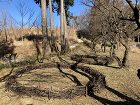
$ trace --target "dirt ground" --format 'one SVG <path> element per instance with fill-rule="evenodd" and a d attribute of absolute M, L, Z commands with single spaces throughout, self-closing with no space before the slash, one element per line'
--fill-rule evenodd
<path fill-rule="evenodd" d="M 5 84 L 4 82 L 0 82 L 0 105 L 133 105 L 128 102 L 131 101 L 135 100 L 140 101 L 140 81 L 137 76 L 137 71 L 140 67 L 140 49 L 135 48 L 131 50 L 129 57 L 129 62 L 130 66 L 124 69 L 112 68 L 117 64 L 115 63 L 109 66 L 113 66 L 111 67 L 107 67 L 94 65 L 90 65 L 84 64 L 91 67 L 96 70 L 97 70 L 102 73 L 106 76 L 107 88 L 102 90 L 94 95 L 93 97 L 85 96 L 80 96 L 76 97 L 73 99 L 49 99 L 45 97 L 25 96 L 8 91 L 5 90 Z M 24 74 L 16 80 L 26 86 L 31 86 L 35 87 L 39 86 L 41 89 L 48 88 L 52 88 L 57 90 L 61 90 L 64 88 L 75 86 L 75 85 L 67 76 L 62 73 L 56 68 L 48 68 L 50 69 L 44 68 L 46 69 L 38 69 Z M 86 84 L 88 80 L 84 77 L 79 74 L 72 71 L 68 69 L 63 69 L 62 68 L 63 72 L 76 76 L 80 81 L 82 84 Z M 72 50 L 72 53 L 83 54 L 91 53 L 91 52 L 88 48 L 81 45 L 76 48 Z M 116 52 L 119 57 L 123 57 L 123 51 L 124 51 L 123 47 L 120 47 Z M 9 69 L 2 69 L 0 72 L 0 77 L 1 77 L 11 70 Z M 97 45 L 97 49 L 99 49 L 99 54 L 104 55 L 108 55 L 109 53 L 102 53 Z M 67 59 L 68 57 L 67 55 L 63 56 Z M 21 50 L 20 52 L 25 52 Z M 29 51 L 28 54 L 30 55 Z M 126 103 L 127 100 L 128 103 Z"/>

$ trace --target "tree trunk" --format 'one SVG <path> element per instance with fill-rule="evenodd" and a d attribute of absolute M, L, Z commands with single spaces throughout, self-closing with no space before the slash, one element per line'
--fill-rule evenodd
<path fill-rule="evenodd" d="M 61 13 L 60 17 L 61 25 L 61 34 L 60 32 L 61 38 L 61 53 L 63 54 L 67 52 L 69 48 L 69 45 L 68 40 L 66 36 L 67 36 L 66 29 L 66 20 L 64 8 L 64 0 L 61 0 L 61 4 L 60 2 L 61 6 Z"/>
<path fill-rule="evenodd" d="M 114 52 L 115 52 L 116 47 L 117 43 L 116 45 L 113 41 L 111 44 L 110 51 L 110 57 L 112 57 Z"/>
<path fill-rule="evenodd" d="M 54 27 L 53 26 L 53 19 L 52 6 L 52 0 L 49 0 L 49 5 L 50 17 L 50 32 L 52 36 L 52 31 Z"/>
<path fill-rule="evenodd" d="M 95 43 L 93 39 L 92 44 L 92 49 L 93 53 L 96 53 L 96 48 L 95 50 L 96 46 L 96 41 Z"/>
<path fill-rule="evenodd" d="M 102 43 L 101 48 L 103 52 L 106 52 L 106 43 Z"/>
<path fill-rule="evenodd" d="M 129 38 L 127 38 L 126 41 L 126 43 L 121 42 L 121 44 L 125 47 L 125 51 L 122 62 L 122 67 L 128 67 L 129 65 L 128 60 L 130 48 L 129 43 Z"/>
<path fill-rule="evenodd" d="M 111 48 L 112 52 L 111 56 L 117 60 L 119 67 L 120 68 L 125 67 L 129 67 L 128 59 L 129 55 L 130 47 L 128 41 L 128 39 L 125 40 L 127 40 L 126 43 L 123 43 L 121 40 L 120 42 L 125 48 L 124 56 L 123 57 L 122 61 L 116 56 L 115 51 L 116 50 L 112 49 Z"/>
<path fill-rule="evenodd" d="M 138 34 L 138 43 L 140 43 L 140 38 Z"/>
<path fill-rule="evenodd" d="M 56 46 L 57 48 L 56 43 L 55 36 L 56 38 L 55 34 L 53 21 L 53 17 L 52 6 L 52 0 L 49 0 L 49 4 L 50 16 L 50 34 L 51 32 L 50 44 L 51 52 L 57 52 Z"/>
<path fill-rule="evenodd" d="M 47 45 L 46 47 L 47 44 L 48 35 L 47 24 L 47 20 L 46 7 L 46 0 L 41 0 L 41 5 L 42 19 L 42 33 L 44 37 L 43 41 L 42 50 L 42 59 L 41 59 L 43 63 L 43 61 L 45 56 L 46 50 Z"/>
<path fill-rule="evenodd" d="M 118 63 L 119 68 L 122 68 L 122 63 L 120 59 L 118 58 L 120 57 L 117 57 L 114 50 L 113 49 L 112 56 L 115 60 L 116 58 L 116 60 Z"/>
<path fill-rule="evenodd" d="M 63 9 L 64 11 L 63 7 L 64 9 L 63 2 L 65 1 L 61 0 L 60 3 L 61 1 L 60 5 L 61 3 L 61 11 L 60 20 L 61 24 L 60 29 L 61 43 L 61 54 L 63 52 L 64 48 L 63 49 L 64 43 L 64 37 L 65 39 L 64 32 L 64 28 L 63 19 L 64 13 Z"/>
<path fill-rule="evenodd" d="M 39 41 L 37 40 L 33 40 L 34 45 L 36 49 L 37 55 L 37 60 L 40 64 L 42 61 L 40 61 L 41 55 L 41 51 L 39 45 Z"/>
<path fill-rule="evenodd" d="M 124 56 L 122 62 L 122 66 L 125 67 L 129 66 L 128 59 L 129 53 L 129 49 L 130 51 L 129 45 L 126 44 L 124 47 L 125 47 L 125 51 Z"/>
<path fill-rule="evenodd" d="M 6 43 L 8 40 L 7 32 L 5 31 L 7 31 L 5 27 L 4 31 L 5 33 L 5 37 Z"/>
<path fill-rule="evenodd" d="M 69 50 L 69 36 L 67 30 L 67 25 L 66 16 L 65 9 L 63 7 L 64 11 L 63 9 L 64 13 L 64 18 L 63 16 L 64 20 L 64 27 L 65 39 L 65 52 L 68 52 Z"/>

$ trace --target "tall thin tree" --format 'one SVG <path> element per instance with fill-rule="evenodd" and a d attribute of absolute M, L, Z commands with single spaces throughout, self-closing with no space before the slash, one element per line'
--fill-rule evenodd
<path fill-rule="evenodd" d="M 43 62 L 45 56 L 47 44 L 48 33 L 47 22 L 47 18 L 46 5 L 46 0 L 41 0 L 41 6 L 42 20 L 42 33 L 44 37 L 43 44 L 42 53 L 42 57 L 41 62 Z"/>
<path fill-rule="evenodd" d="M 60 5 L 61 3 L 61 9 L 60 20 L 61 24 L 60 29 L 61 43 L 61 52 L 62 54 L 68 51 L 69 50 L 68 39 L 66 37 L 66 18 L 64 6 L 64 0 L 61 0 Z"/>
<path fill-rule="evenodd" d="M 50 32 L 51 36 L 50 43 L 51 51 L 54 52 L 55 51 L 56 52 L 55 38 L 56 36 L 53 34 L 55 33 L 54 30 L 54 26 L 53 17 L 52 4 L 52 0 L 49 0 L 49 5 L 50 19 Z"/>

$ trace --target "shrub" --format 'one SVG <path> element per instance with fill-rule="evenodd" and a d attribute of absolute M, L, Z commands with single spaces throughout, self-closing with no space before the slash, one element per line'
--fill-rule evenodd
<path fill-rule="evenodd" d="M 0 58 L 8 57 L 6 56 L 9 55 L 9 56 L 13 54 L 14 52 L 15 45 L 14 47 L 13 42 L 12 40 L 7 41 L 4 40 L 0 41 Z"/>

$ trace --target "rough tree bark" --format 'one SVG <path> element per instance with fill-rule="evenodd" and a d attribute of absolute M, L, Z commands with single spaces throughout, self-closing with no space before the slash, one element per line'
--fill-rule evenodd
<path fill-rule="evenodd" d="M 42 20 L 42 33 L 44 37 L 43 41 L 42 50 L 42 56 L 41 61 L 42 63 L 45 57 L 46 50 L 47 44 L 48 34 L 47 25 L 47 21 L 46 16 L 47 18 L 46 9 L 46 0 L 41 0 L 41 6 Z"/>
<path fill-rule="evenodd" d="M 61 13 L 60 17 L 61 25 L 61 30 L 60 28 L 61 32 L 60 31 L 61 39 L 61 53 L 63 54 L 67 52 L 68 52 L 69 48 L 69 44 L 68 46 L 69 43 L 68 42 L 66 30 L 67 26 L 66 28 L 66 20 L 65 13 L 64 4 L 64 0 L 61 0 L 61 4 L 60 2 L 61 6 Z"/>
<path fill-rule="evenodd" d="M 121 42 L 121 44 L 125 47 L 125 51 L 122 62 L 122 67 L 128 67 L 129 65 L 128 59 L 130 50 L 129 41 L 128 39 L 130 38 L 127 38 L 126 43 Z"/>
<path fill-rule="evenodd" d="M 56 38 L 54 28 L 53 16 L 52 5 L 52 0 L 49 0 L 49 4 L 50 18 L 50 31 L 51 35 L 50 40 L 50 44 L 51 52 L 58 52 L 58 48 L 57 50 L 56 47 L 57 49 L 56 40 L 55 36 Z"/>
<path fill-rule="evenodd" d="M 125 43 L 121 41 L 120 42 L 125 48 L 124 57 L 123 55 L 122 62 L 119 58 L 119 57 L 116 56 L 115 51 L 113 51 L 112 56 L 113 57 L 117 60 L 119 67 L 119 68 L 128 67 L 129 67 L 129 60 L 128 60 L 130 49 L 129 42 L 129 38 L 126 38 L 126 42 Z"/>

